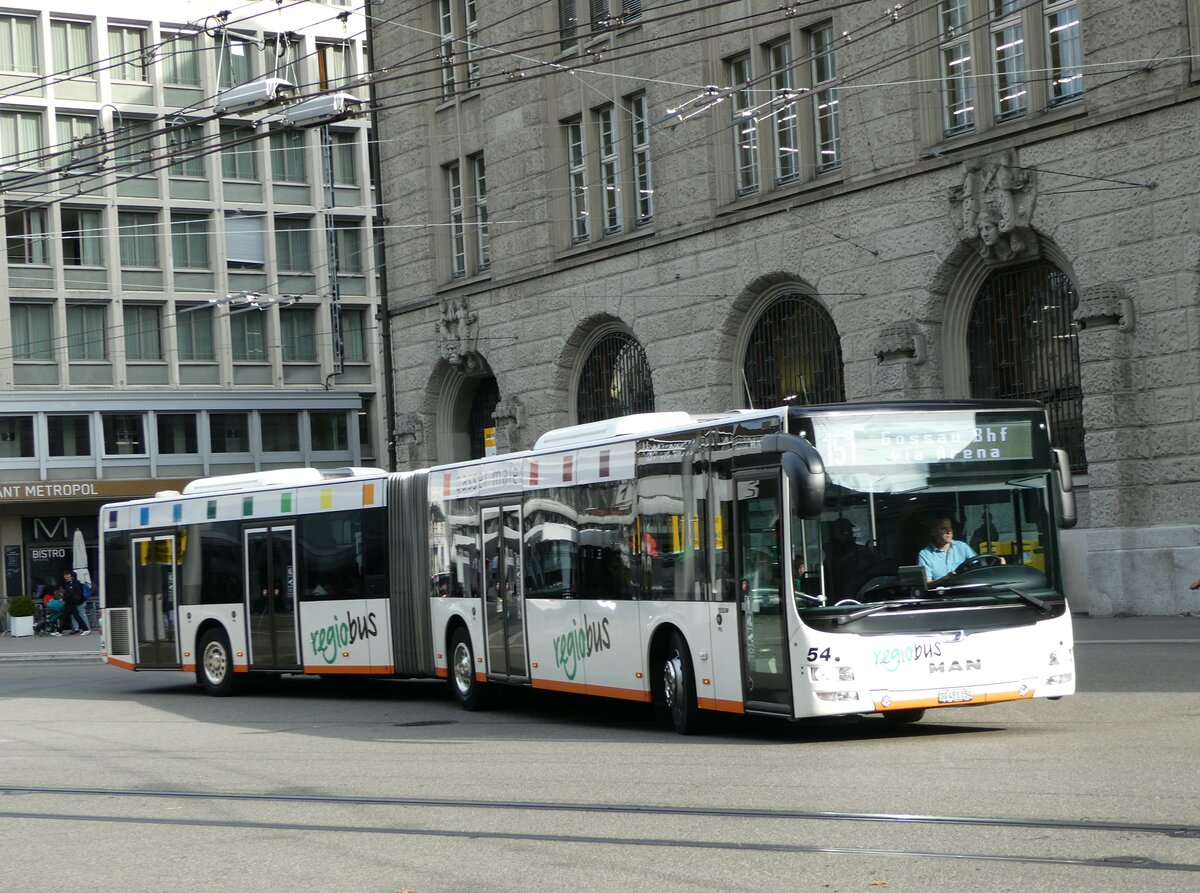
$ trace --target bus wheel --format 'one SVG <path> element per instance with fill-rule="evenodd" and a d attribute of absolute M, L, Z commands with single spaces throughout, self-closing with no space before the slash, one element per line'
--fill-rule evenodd
<path fill-rule="evenodd" d="M 921 708 L 907 709 L 902 710 L 886 711 L 882 713 L 884 720 L 895 725 L 901 725 L 915 723 L 921 720 L 925 713 L 925 709 Z"/>
<path fill-rule="evenodd" d="M 214 628 L 204 634 L 200 647 L 200 662 L 196 673 L 206 693 L 215 696 L 227 696 L 233 693 L 235 686 L 233 663 L 228 638 L 222 629 Z"/>
<path fill-rule="evenodd" d="M 663 697 L 665 706 L 677 733 L 687 735 L 700 731 L 700 719 L 690 655 L 685 640 L 677 633 L 672 633 L 662 671 L 663 677 Z"/>
<path fill-rule="evenodd" d="M 449 684 L 456 699 L 462 708 L 469 711 L 477 710 L 484 706 L 484 687 L 477 679 L 475 673 L 475 661 L 469 632 L 464 628 L 459 628 L 452 638 L 450 653 Z"/>

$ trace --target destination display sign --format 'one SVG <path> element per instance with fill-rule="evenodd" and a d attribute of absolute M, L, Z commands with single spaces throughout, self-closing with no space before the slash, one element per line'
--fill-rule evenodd
<path fill-rule="evenodd" d="M 809 420 L 813 426 L 814 442 L 828 468 L 941 463 L 958 464 L 980 464 L 998 461 L 1028 460 L 1033 458 L 1033 423 L 1030 419 L 995 421 L 974 413 L 931 413 L 916 415 L 884 414 L 865 414 L 861 416 L 814 417 Z"/>

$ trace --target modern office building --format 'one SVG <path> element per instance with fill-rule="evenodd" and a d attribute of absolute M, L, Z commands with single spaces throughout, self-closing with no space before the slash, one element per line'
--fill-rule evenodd
<path fill-rule="evenodd" d="M 197 477 L 302 465 L 328 467 L 387 463 L 381 443 L 384 386 L 381 356 L 367 121 L 363 118 L 319 122 L 269 101 L 345 93 L 362 101 L 367 90 L 364 18 L 348 8 L 311 2 L 238 4 L 224 13 L 218 5 L 172 0 L 152 4 L 121 0 L 102 9 L 81 0 L 7 5 L 0 13 L 0 188 L 7 260 L 0 268 L 0 542 L 4 550 L 7 595 L 29 592 L 81 559 L 71 549 L 78 529 L 94 563 L 97 509 L 105 501 L 171 489 Z"/>
<path fill-rule="evenodd" d="M 1200 599 L 1186 584 L 1200 576 L 1200 355 L 1197 192 L 1200 188 L 1200 0 L 945 0 L 896 4 L 754 0 L 697 4 L 644 4 L 639 0 L 479 3 L 469 0 L 424 0 L 395 20 L 373 24 L 376 62 L 391 73 L 379 86 L 383 199 L 405 217 L 387 242 L 395 287 L 390 300 L 400 465 L 413 466 L 528 446 L 548 428 L 645 410 L 719 411 L 752 405 L 949 397 L 1037 398 L 1049 407 L 1054 438 L 1070 452 L 1080 496 L 1081 525 L 1065 538 L 1074 607 L 1099 614 L 1196 612 Z"/>

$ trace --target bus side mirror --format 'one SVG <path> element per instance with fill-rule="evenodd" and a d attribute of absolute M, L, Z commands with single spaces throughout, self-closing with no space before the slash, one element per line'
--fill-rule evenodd
<path fill-rule="evenodd" d="M 1052 452 L 1054 456 L 1056 469 L 1054 476 L 1057 482 L 1057 505 L 1059 516 L 1059 524 L 1062 529 L 1069 529 L 1074 527 L 1078 520 L 1077 516 L 1075 496 L 1073 489 L 1073 480 L 1068 455 L 1064 449 L 1055 448 Z"/>
<path fill-rule="evenodd" d="M 807 440 L 792 434 L 777 433 L 766 435 L 763 439 L 763 451 L 778 453 L 780 457 L 780 465 L 784 473 L 790 492 L 792 512 L 800 518 L 809 519 L 818 517 L 824 510 L 826 475 L 823 461 L 819 452 Z"/>

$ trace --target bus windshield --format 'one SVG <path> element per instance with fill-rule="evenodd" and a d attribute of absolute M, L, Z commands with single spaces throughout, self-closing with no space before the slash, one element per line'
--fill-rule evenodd
<path fill-rule="evenodd" d="M 1043 425 L 1034 413 L 995 419 L 974 411 L 905 417 L 879 413 L 851 418 L 810 418 L 805 425 L 827 464 L 826 510 L 816 519 L 791 518 L 792 573 L 798 608 L 864 604 L 908 598 L 943 598 L 1012 597 L 1059 588 L 1051 485 Z"/>

